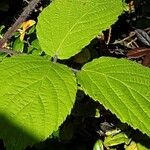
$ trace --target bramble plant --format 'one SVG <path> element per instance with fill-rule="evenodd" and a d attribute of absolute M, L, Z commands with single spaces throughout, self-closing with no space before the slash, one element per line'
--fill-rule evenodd
<path fill-rule="evenodd" d="M 104 57 L 98 58 L 86 64 L 79 70 L 75 70 L 57 62 L 57 59 L 68 59 L 81 51 L 83 47 L 89 44 L 90 40 L 97 36 L 99 32 L 106 29 L 116 21 L 118 16 L 122 13 L 123 9 L 122 0 L 54 0 L 49 6 L 42 11 L 38 18 L 38 22 L 36 26 L 37 36 L 42 50 L 47 54 L 51 56 L 52 59 L 39 56 L 20 54 L 10 57 L 5 58 L 0 64 L 0 136 L 4 141 L 5 145 L 8 150 L 21 150 L 28 146 L 44 140 L 50 136 L 55 131 L 56 131 L 70 113 L 74 105 L 78 86 L 81 89 L 94 100 L 97 101 L 114 114 L 124 123 L 126 123 L 133 127 L 150 136 L 150 73 L 150 69 L 134 62 L 124 59 L 120 59 L 108 57 Z"/>

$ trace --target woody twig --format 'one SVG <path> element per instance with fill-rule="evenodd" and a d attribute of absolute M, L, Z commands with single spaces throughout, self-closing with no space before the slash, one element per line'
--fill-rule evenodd
<path fill-rule="evenodd" d="M 2 52 L 9 53 L 7 54 L 11 53 L 13 54 L 15 53 L 11 50 L 7 49 L 7 50 L 3 48 L 4 44 L 8 42 L 9 39 L 13 36 L 14 32 L 15 32 L 19 29 L 21 25 L 32 12 L 35 8 L 37 5 L 41 0 L 34 0 L 30 1 L 27 7 L 26 6 L 24 10 L 19 17 L 15 22 L 8 30 L 4 35 L 2 39 L 0 41 L 0 51 Z"/>

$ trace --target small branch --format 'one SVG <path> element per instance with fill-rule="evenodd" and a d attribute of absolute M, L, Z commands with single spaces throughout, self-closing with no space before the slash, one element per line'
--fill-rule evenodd
<path fill-rule="evenodd" d="M 106 44 L 107 46 L 110 42 L 112 29 L 110 26 L 109 31 L 108 38 Z"/>
<path fill-rule="evenodd" d="M 41 0 L 32 0 L 24 10 L 16 21 L 12 26 L 13 27 L 10 27 L 6 33 L 5 33 L 3 37 L 0 41 L 0 48 L 2 48 L 5 43 L 13 36 L 14 32 L 16 32 L 18 28 L 20 28 L 21 25 L 32 12 L 35 8 L 37 5 Z"/>
<path fill-rule="evenodd" d="M 129 36 L 128 36 L 123 39 L 119 41 L 116 41 L 112 44 L 120 44 L 134 36 L 136 34 L 133 30 L 133 32 L 130 32 Z"/>
<path fill-rule="evenodd" d="M 128 42 L 126 46 L 129 47 L 131 44 L 131 47 L 134 47 L 135 44 L 135 47 L 139 48 L 137 47 L 139 47 L 137 43 L 136 44 L 137 38 L 134 38 L 134 39 L 129 42 Z M 133 45 L 133 44 L 134 44 L 134 45 Z"/>
<path fill-rule="evenodd" d="M 57 63 L 58 57 L 56 54 L 53 58 L 53 63 Z"/>
<path fill-rule="evenodd" d="M 0 48 L 0 52 L 3 52 L 8 54 L 11 55 L 19 54 L 20 53 L 6 48 Z"/>
<path fill-rule="evenodd" d="M 74 72 L 72 73 L 76 73 L 75 74 L 79 72 L 81 70 L 79 70 L 72 68 L 70 69 Z"/>

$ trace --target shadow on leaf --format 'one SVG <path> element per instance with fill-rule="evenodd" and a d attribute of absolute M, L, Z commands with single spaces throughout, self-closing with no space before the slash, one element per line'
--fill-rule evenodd
<path fill-rule="evenodd" d="M 39 142 L 39 139 L 33 136 L 31 132 L 30 134 L 28 130 L 27 132 L 24 128 L 22 128 L 17 124 L 16 124 L 8 119 L 9 118 L 2 114 L 0 114 L 0 138 L 3 140 L 5 148 L 8 150 L 22 150 L 29 145 L 31 146 L 35 143 Z"/>

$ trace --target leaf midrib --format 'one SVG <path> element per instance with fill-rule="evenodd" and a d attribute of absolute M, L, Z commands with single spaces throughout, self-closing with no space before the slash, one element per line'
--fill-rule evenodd
<path fill-rule="evenodd" d="M 55 55 L 59 55 L 59 51 L 62 46 L 64 42 L 67 38 L 68 36 L 76 25 L 80 22 L 81 19 L 94 9 L 97 5 L 101 5 L 102 3 L 99 4 L 99 2 L 96 6 L 89 11 L 83 14 L 75 23 L 69 30 L 66 34 L 64 38 L 62 40 L 57 49 L 55 53 Z M 106 3 L 106 2 L 105 1 L 105 3 Z"/>

